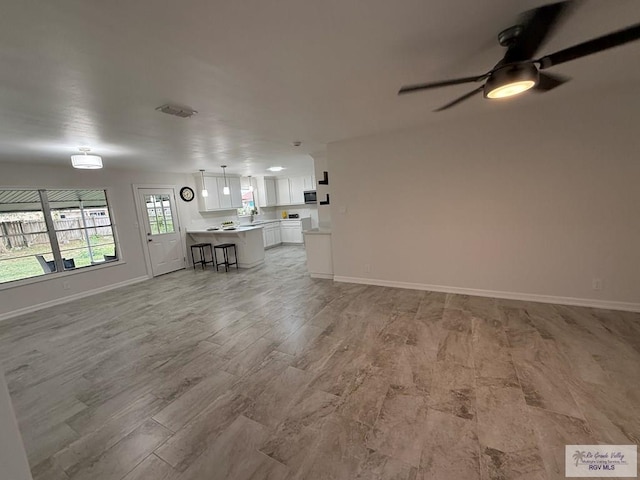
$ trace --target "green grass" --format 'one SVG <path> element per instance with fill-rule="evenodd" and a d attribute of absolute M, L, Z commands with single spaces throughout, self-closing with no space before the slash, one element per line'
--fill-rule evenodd
<path fill-rule="evenodd" d="M 50 246 L 47 244 L 13 249 L 6 253 L 0 253 L 0 283 L 39 276 L 45 274 L 35 255 L 43 255 L 46 261 L 54 260 Z M 88 249 L 85 241 L 77 240 L 61 245 L 62 256 L 67 259 L 73 259 L 76 267 L 79 268 L 91 265 Z M 113 237 L 98 237 L 94 236 L 91 239 L 94 262 L 102 262 L 105 255 L 114 255 L 115 244 L 97 245 L 92 244 L 113 241 Z"/>

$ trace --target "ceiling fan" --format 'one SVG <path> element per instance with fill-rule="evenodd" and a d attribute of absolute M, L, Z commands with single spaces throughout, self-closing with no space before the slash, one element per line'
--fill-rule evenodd
<path fill-rule="evenodd" d="M 551 90 L 570 80 L 563 76 L 539 72 L 550 67 L 596 53 L 640 39 L 640 23 L 629 27 L 573 46 L 539 58 L 534 58 L 536 52 L 562 17 L 566 15 L 575 0 L 567 0 L 542 6 L 524 13 L 521 17 L 521 22 L 501 32 L 498 36 L 499 43 L 508 49 L 503 57 L 489 72 L 479 75 L 436 82 L 404 86 L 399 90 L 398 95 L 447 86 L 475 82 L 485 82 L 481 86 L 443 106 L 434 111 L 438 112 L 447 109 L 464 101 L 481 92 L 485 98 L 491 99 L 508 97 L 522 93 L 532 88 L 543 92 Z"/>

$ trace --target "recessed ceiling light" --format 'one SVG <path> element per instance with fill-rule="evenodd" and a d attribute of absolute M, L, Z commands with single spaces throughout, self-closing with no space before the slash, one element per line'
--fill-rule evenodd
<path fill-rule="evenodd" d="M 273 166 L 266 169 L 272 172 L 278 172 L 284 170 L 284 167 L 280 166 Z"/>

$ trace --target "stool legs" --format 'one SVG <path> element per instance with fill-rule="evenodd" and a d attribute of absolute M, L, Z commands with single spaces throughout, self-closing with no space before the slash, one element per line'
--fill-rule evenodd
<path fill-rule="evenodd" d="M 195 244 L 191 246 L 191 252 L 193 267 L 195 269 L 197 264 L 201 265 L 203 270 L 206 269 L 206 264 L 211 263 L 215 266 L 214 252 L 211 243 L 202 243 L 200 244 Z M 206 261 L 206 247 L 209 247 L 210 252 L 211 256 L 211 261 Z M 195 261 L 194 253 L 194 249 L 198 249 L 199 253 L 199 260 Z"/>
<path fill-rule="evenodd" d="M 230 265 L 236 265 L 236 269 L 240 269 L 238 266 L 236 244 L 227 243 L 227 244 L 216 245 L 213 247 L 214 251 L 214 255 L 216 271 L 218 271 L 220 266 L 224 265 L 225 271 L 228 273 Z M 223 254 L 223 262 L 219 262 L 217 258 L 217 253 L 218 249 L 221 249 Z M 230 262 L 229 253 L 229 249 L 233 246 L 234 254 L 234 262 Z"/>

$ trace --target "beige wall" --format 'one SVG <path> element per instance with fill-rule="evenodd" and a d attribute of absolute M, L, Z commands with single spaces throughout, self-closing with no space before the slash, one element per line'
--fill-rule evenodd
<path fill-rule="evenodd" d="M 52 275 L 49 279 L 27 285 L 0 290 L 0 318 L 9 313 L 36 305 L 98 289 L 147 277 L 144 255 L 135 208 L 132 184 L 161 184 L 181 186 L 188 185 L 195 189 L 193 176 L 180 174 L 143 172 L 106 169 L 98 171 L 81 171 L 68 167 L 55 167 L 28 165 L 13 163 L 0 163 L 0 187 L 26 187 L 30 186 L 42 188 L 64 187 L 91 188 L 107 188 L 122 255 L 125 261 L 105 268 L 90 269 L 63 276 Z M 181 222 L 185 225 L 203 220 L 197 209 L 197 201 L 187 203 L 177 200 Z M 63 290 L 62 285 L 63 280 L 69 282 L 70 290 Z"/>
<path fill-rule="evenodd" d="M 487 106 L 487 115 L 461 121 L 445 120 L 439 125 L 333 143 L 328 148 L 332 195 L 331 210 L 335 275 L 369 283 L 408 282 L 422 288 L 433 286 L 630 303 L 620 307 L 640 308 L 640 134 L 640 105 L 637 94 L 629 92 L 572 103 L 526 101 L 530 109 Z M 592 278 L 603 278 L 603 291 L 592 290 Z"/>

